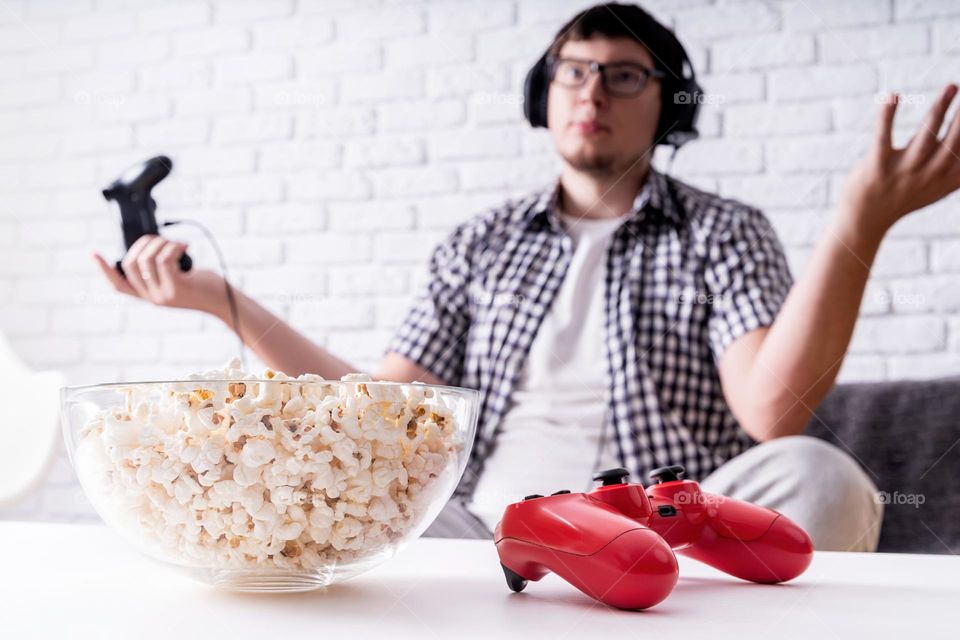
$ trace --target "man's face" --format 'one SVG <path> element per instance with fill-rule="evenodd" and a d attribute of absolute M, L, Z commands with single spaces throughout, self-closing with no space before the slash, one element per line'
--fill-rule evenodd
<path fill-rule="evenodd" d="M 548 125 L 558 151 L 568 165 L 577 170 L 601 176 L 619 176 L 633 168 L 644 155 L 651 152 L 660 113 L 661 87 L 659 80 L 649 78 L 640 94 L 629 97 L 611 95 L 604 88 L 599 73 L 591 73 L 582 87 L 570 87 L 554 82 L 550 85 L 548 97 Z M 593 61 L 601 64 L 627 62 L 654 69 L 654 61 L 647 49 L 633 40 L 594 38 L 587 40 L 566 42 L 557 57 Z"/>

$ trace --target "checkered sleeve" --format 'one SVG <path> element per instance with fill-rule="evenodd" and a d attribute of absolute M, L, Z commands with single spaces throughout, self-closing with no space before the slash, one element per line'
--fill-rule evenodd
<path fill-rule="evenodd" d="M 771 325 L 785 300 L 793 282 L 784 250 L 771 224 L 758 209 L 744 207 L 732 212 L 731 223 L 718 232 L 716 239 L 709 246 L 705 278 L 712 304 L 709 326 L 709 338 L 717 362 L 727 347 L 738 338 L 751 330 Z"/>
<path fill-rule="evenodd" d="M 395 352 L 410 359 L 449 385 L 460 385 L 463 372 L 465 356 L 466 335 L 470 325 L 468 298 L 469 276 L 469 244 L 462 228 L 458 228 L 435 248 L 429 260 L 426 282 L 416 297 L 413 305 L 387 347 L 386 352 Z"/>

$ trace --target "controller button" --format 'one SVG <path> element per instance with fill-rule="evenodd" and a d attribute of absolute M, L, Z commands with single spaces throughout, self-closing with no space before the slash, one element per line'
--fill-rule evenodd
<path fill-rule="evenodd" d="M 561 490 L 551 494 L 552 496 L 565 494 L 569 494 L 572 492 L 569 490 Z"/>
<path fill-rule="evenodd" d="M 670 505 L 662 505 L 658 507 L 658 512 L 660 516 L 667 517 L 672 517 L 677 515 L 677 511 L 675 507 Z"/>
<path fill-rule="evenodd" d="M 670 482 L 679 480 L 685 472 L 684 466 L 678 465 L 672 465 L 654 469 L 649 473 L 648 477 L 658 483 Z"/>
<path fill-rule="evenodd" d="M 614 468 L 598 472 L 593 475 L 593 481 L 602 481 L 602 486 L 607 486 L 620 484 L 624 484 L 629 476 L 629 471 L 623 468 Z"/>
<path fill-rule="evenodd" d="M 537 498 L 541 498 L 545 496 L 538 494 L 532 494 L 524 497 L 524 501 Z"/>

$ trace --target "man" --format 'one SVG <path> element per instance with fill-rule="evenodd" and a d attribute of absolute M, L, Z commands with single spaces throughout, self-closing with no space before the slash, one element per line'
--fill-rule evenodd
<path fill-rule="evenodd" d="M 832 385 L 849 344 L 870 267 L 883 236 L 897 220 L 960 187 L 960 115 L 942 140 L 937 136 L 957 87 L 946 87 L 905 150 L 890 146 L 895 98 L 882 107 L 871 152 L 852 172 L 834 215 L 799 281 L 792 282 L 781 246 L 763 214 L 745 204 L 706 193 L 655 171 L 650 161 L 659 136 L 674 124 L 677 82 L 684 77 L 682 48 L 668 30 L 637 6 L 603 5 L 583 11 L 562 28 L 549 48 L 547 122 L 564 167 L 556 185 L 483 214 L 457 227 L 430 257 L 430 278 L 374 374 L 381 379 L 467 386 L 481 391 L 480 426 L 468 468 L 454 496 L 428 535 L 488 537 L 505 506 L 527 494 L 588 489 L 593 471 L 625 465 L 639 482 L 655 467 L 678 463 L 707 490 L 778 509 L 807 529 L 819 549 L 874 550 L 883 513 L 868 473 L 843 452 L 822 441 L 799 435 Z M 208 271 L 182 275 L 174 266 L 185 245 L 155 237 L 142 239 L 124 258 L 125 280 L 97 255 L 100 266 L 118 290 L 162 304 L 205 310 L 230 324 L 219 279 Z M 313 343 L 239 291 L 240 335 L 268 365 L 294 375 L 309 371 L 335 379 L 355 368 Z"/>

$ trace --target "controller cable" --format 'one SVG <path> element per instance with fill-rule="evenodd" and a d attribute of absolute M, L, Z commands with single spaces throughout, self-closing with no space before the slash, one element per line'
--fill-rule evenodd
<path fill-rule="evenodd" d="M 247 372 L 246 347 L 240 331 L 239 313 L 232 285 L 230 284 L 226 262 L 220 247 L 215 238 L 206 226 L 196 221 L 186 219 L 184 220 L 171 220 L 163 222 L 160 226 L 165 227 L 181 224 L 191 225 L 199 229 L 204 235 L 216 253 L 220 268 L 220 272 L 225 284 L 225 290 L 230 312 L 232 328 L 237 337 L 239 344 L 239 354 L 243 370 Z"/>
<path fill-rule="evenodd" d="M 612 416 L 608 402 L 605 409 L 603 418 L 601 422 L 601 430 L 597 449 L 592 471 L 584 492 L 590 492 L 594 487 L 594 482 L 592 478 L 594 474 L 598 472 L 606 445 L 607 439 L 608 422 Z"/>

